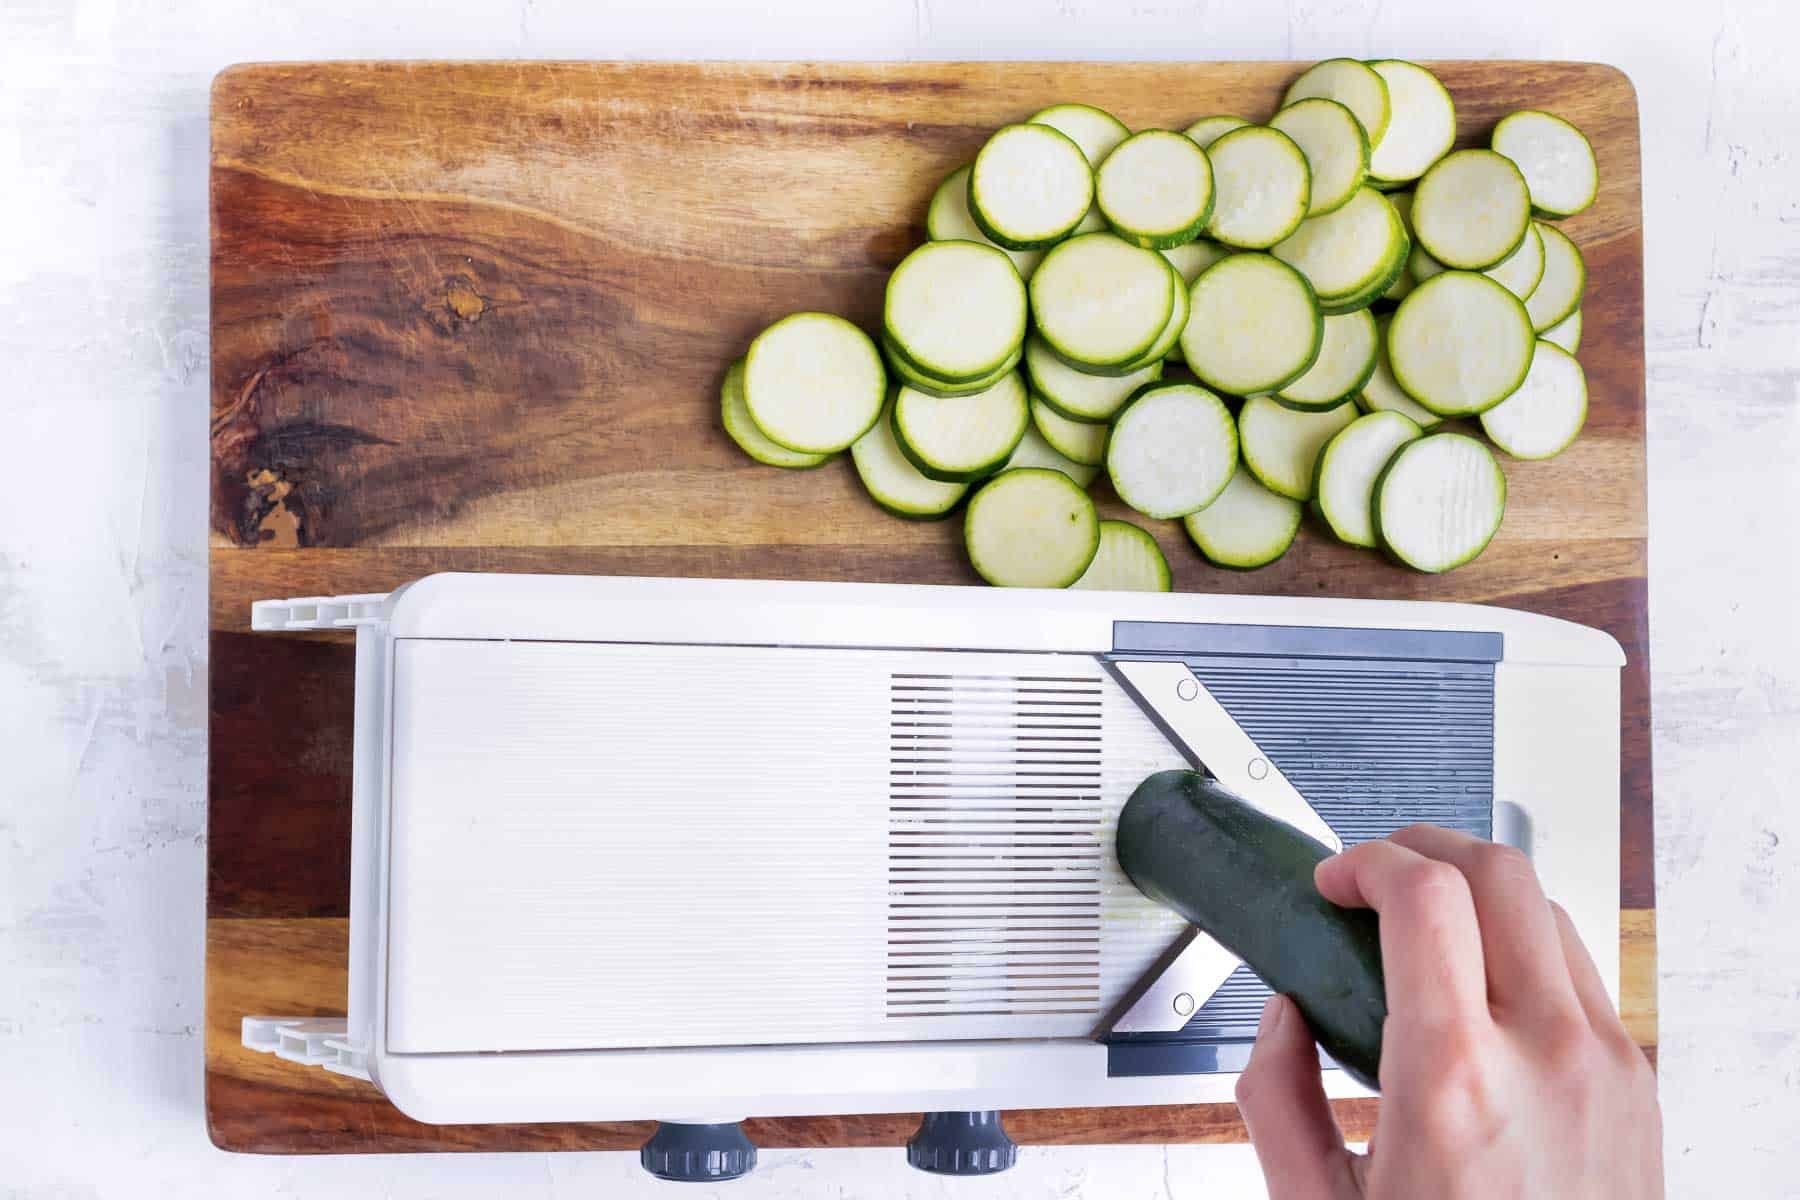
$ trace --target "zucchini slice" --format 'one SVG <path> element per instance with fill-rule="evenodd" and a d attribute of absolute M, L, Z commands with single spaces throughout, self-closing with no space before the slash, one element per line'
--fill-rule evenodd
<path fill-rule="evenodd" d="M 1395 452 L 1403 445 L 1424 435 L 1419 426 L 1403 415 L 1389 411 L 1362 415 L 1332 437 L 1319 457 L 1314 499 L 1320 516 L 1339 540 L 1351 545 L 1373 548 L 1377 545 L 1372 512 L 1373 485 Z"/>
<path fill-rule="evenodd" d="M 1048 126 L 1062 133 L 1076 144 L 1091 166 L 1098 167 L 1114 148 L 1130 136 L 1130 128 L 1110 113 L 1097 107 L 1081 103 L 1062 103 L 1039 111 L 1028 118 L 1028 123 Z"/>
<path fill-rule="evenodd" d="M 1316 411 L 1334 408 L 1360 391 L 1369 380 L 1376 367 L 1379 339 L 1374 315 L 1365 309 L 1351 313 L 1324 317 L 1321 348 L 1313 365 L 1302 375 L 1291 381 L 1275 394 L 1287 407 Z"/>
<path fill-rule="evenodd" d="M 1544 332 L 1566 319 L 1579 306 L 1585 286 L 1586 268 L 1582 255 L 1573 242 L 1559 228 L 1540 222 L 1535 226 L 1543 241 L 1544 267 L 1539 283 L 1526 303 L 1534 330 Z"/>
<path fill-rule="evenodd" d="M 1105 464 L 1116 493 L 1131 508 L 1152 518 L 1178 518 L 1204 508 L 1218 496 L 1234 473 L 1238 459 L 1238 437 L 1230 412 L 1215 394 L 1193 384 L 1153 384 L 1142 391 L 1116 419 L 1105 447 Z"/>
<path fill-rule="evenodd" d="M 1321 97 L 1303 99 L 1277 112 L 1268 125 L 1288 135 L 1300 147 L 1308 162 L 1310 174 L 1310 195 L 1307 215 L 1310 219 L 1337 210 L 1355 196 L 1367 176 L 1370 158 L 1369 140 L 1363 126 L 1344 104 Z"/>
<path fill-rule="evenodd" d="M 1516 250 L 1503 261 L 1483 272 L 1522 300 L 1527 300 L 1541 280 L 1544 269 L 1544 257 L 1543 240 L 1534 221 Z"/>
<path fill-rule="evenodd" d="M 1102 372 L 1136 369 L 1167 326 L 1176 304 L 1174 277 L 1164 258 L 1107 232 L 1071 238 L 1050 250 L 1034 275 L 1030 287 L 1030 308 L 1039 334 L 1055 353 L 1079 369 Z"/>
<path fill-rule="evenodd" d="M 808 469 L 819 466 L 834 456 L 828 454 L 815 454 L 792 451 L 770 440 L 755 424 L 751 418 L 744 398 L 743 381 L 745 361 L 739 358 L 728 369 L 721 388 L 721 412 L 723 426 L 735 444 L 754 460 L 772 466 L 790 469 Z"/>
<path fill-rule="evenodd" d="M 978 152 L 969 178 L 969 210 L 980 229 L 1001 247 L 1025 251 L 1046 247 L 1068 235 L 1082 220 L 1094 201 L 1094 175 L 1086 157 L 1075 141 L 1049 125 L 1030 123 L 1005 126 L 995 132 Z"/>
<path fill-rule="evenodd" d="M 1386 132 L 1372 139 L 1370 177 L 1384 184 L 1396 185 L 1415 180 L 1452 149 L 1455 137 L 1456 121 L 1454 102 L 1449 92 L 1429 70 L 1404 60 L 1378 60 L 1368 64 L 1387 84 L 1392 116 Z"/>
<path fill-rule="evenodd" d="M 1374 188 L 1361 186 L 1349 201 L 1330 213 L 1303 221 L 1294 233 L 1273 248 L 1271 253 L 1304 274 L 1317 295 L 1321 306 L 1332 306 L 1365 296 L 1371 301 L 1386 289 L 1404 261 L 1409 247 L 1404 227 L 1385 196 Z"/>
<path fill-rule="evenodd" d="M 1163 249 L 1161 253 L 1177 271 L 1186 286 L 1190 286 L 1203 270 L 1233 252 L 1227 248 L 1205 239 L 1197 239 L 1182 245 Z"/>
<path fill-rule="evenodd" d="M 1588 208 L 1597 197 L 1598 171 L 1592 144 L 1576 126 L 1561 118 L 1539 110 L 1524 110 L 1509 114 L 1497 123 L 1490 138 L 1491 149 L 1516 163 L 1527 183 L 1532 206 L 1539 212 L 1555 218 L 1567 217 Z"/>
<path fill-rule="evenodd" d="M 775 444 L 803 454 L 832 454 L 849 446 L 870 428 L 880 413 L 886 390 L 886 374 L 878 351 L 869 336 L 847 320 L 831 314 L 804 312 L 790 315 L 769 326 L 753 340 L 746 355 L 743 387 L 748 414 L 758 429 Z"/>
<path fill-rule="evenodd" d="M 1125 375 L 1099 375 L 1077 370 L 1058 357 L 1039 336 L 1034 335 L 1026 341 L 1023 362 L 1035 392 L 1048 406 L 1071 420 L 1104 424 L 1110 421 L 1137 388 L 1161 378 L 1163 368 L 1160 358 Z"/>
<path fill-rule="evenodd" d="M 971 166 L 966 165 L 953 172 L 942 181 L 934 193 L 927 210 L 926 227 L 928 239 L 934 241 L 967 240 L 995 246 L 1010 258 L 1022 279 L 1028 279 L 1044 254 L 1041 250 L 1011 250 L 993 243 L 980 229 L 968 209 L 968 182 Z"/>
<path fill-rule="evenodd" d="M 1241 570 L 1256 569 L 1278 560 L 1293 543 L 1302 519 L 1302 504 L 1265 488 L 1248 469 L 1238 469 L 1219 496 L 1206 508 L 1183 519 L 1184 528 L 1200 552 L 1216 566 Z"/>
<path fill-rule="evenodd" d="M 890 371 L 897 381 L 915 390 L 942 397 L 971 395 L 987 390 L 1018 366 L 1022 356 L 1023 348 L 1018 349 L 993 373 L 967 382 L 952 382 L 941 380 L 917 367 L 885 335 L 882 339 L 882 349 Z"/>
<path fill-rule="evenodd" d="M 1282 100 L 1282 107 L 1286 108 L 1306 98 L 1319 97 L 1334 100 L 1348 108 L 1362 126 L 1371 145 L 1378 144 L 1390 124 L 1391 104 L 1388 86 L 1384 78 L 1369 65 L 1350 58 L 1336 58 L 1323 61 L 1307 69 L 1289 86 Z"/>
<path fill-rule="evenodd" d="M 962 500 L 968 489 L 968 484 L 943 482 L 927 478 L 905 457 L 893 435 L 891 418 L 885 411 L 868 432 L 854 443 L 850 451 L 853 464 L 866 490 L 878 505 L 892 514 L 910 519 L 936 519 L 945 516 Z"/>
<path fill-rule="evenodd" d="M 1433 165 L 1415 187 L 1411 218 L 1415 235 L 1428 254 L 1446 267 L 1478 271 L 1497 265 L 1515 251 L 1528 232 L 1531 221 L 1531 204 L 1526 182 L 1518 167 L 1509 159 L 1490 150 L 1470 149 L 1453 152 Z"/>
<path fill-rule="evenodd" d="M 1302 503 L 1313 498 L 1317 461 L 1328 441 L 1357 418 L 1357 406 L 1347 402 L 1325 411 L 1299 411 L 1284 406 L 1271 397 L 1261 396 L 1246 400 L 1237 420 L 1245 465 L 1267 489 Z"/>
<path fill-rule="evenodd" d="M 1039 397 L 1033 397 L 1031 403 L 1031 421 L 1048 445 L 1063 456 L 1080 465 L 1098 466 L 1103 462 L 1109 426 L 1073 420 L 1063 415 Z"/>
<path fill-rule="evenodd" d="M 1407 443 L 1396 452 L 1376 482 L 1373 508 L 1376 532 L 1381 544 L 1398 560 L 1423 572 L 1439 573 L 1467 563 L 1480 554 L 1498 530 L 1504 514 L 1507 488 L 1505 476 L 1488 448 L 1476 439 L 1455 432 L 1440 432 Z"/>
<path fill-rule="evenodd" d="M 966 241 L 927 242 L 906 256 L 888 278 L 884 307 L 884 328 L 888 341 L 920 371 L 946 383 L 972 382 L 997 373 L 1023 342 L 1027 320 L 1026 287 L 1004 252 L 990 245 Z"/>
<path fill-rule="evenodd" d="M 1320 1047 L 1361 1084 L 1376 1088 L 1387 1008 L 1378 916 L 1368 909 L 1343 909 L 1323 899 L 1314 883 L 1313 869 L 1332 852 L 1324 845 L 1286 823 L 1262 813 L 1201 773 L 1175 769 L 1151 775 L 1138 786 L 1120 812 L 1115 839 L 1119 865 L 1142 892 L 1197 925 L 1243 961 L 1275 991 L 1292 997 Z"/>
<path fill-rule="evenodd" d="M 1572 444 L 1585 423 L 1588 407 L 1587 387 L 1582 366 L 1569 352 L 1546 340 L 1540 340 L 1530 369 L 1521 387 L 1505 400 L 1480 415 L 1483 431 L 1496 446 L 1515 458 L 1536 460 L 1554 457 Z"/>
<path fill-rule="evenodd" d="M 1133 373 L 1162 362 L 1177 346 L 1191 316 L 1191 293 L 1176 267 L 1164 261 L 1171 278 L 1170 282 L 1174 302 L 1169 319 L 1150 348 L 1138 360 L 1122 369 Z"/>
<path fill-rule="evenodd" d="M 1166 558 L 1154 537 L 1141 527 L 1124 521 L 1108 519 L 1099 522 L 1100 540 L 1098 551 L 1086 571 L 1071 587 L 1089 590 L 1168 592 L 1172 587 L 1172 575 Z"/>
<path fill-rule="evenodd" d="M 1210 239 L 1233 247 L 1262 250 L 1289 236 L 1305 217 L 1310 203 L 1311 174 L 1304 154 L 1288 135 L 1264 126 L 1246 126 L 1223 134 L 1206 150 L 1214 175 L 1215 203 L 1205 231 Z"/>
<path fill-rule="evenodd" d="M 1474 415 L 1498 403 L 1520 386 L 1531 364 L 1536 340 L 1524 303 L 1485 274 L 1448 270 L 1421 283 L 1396 309 L 1388 333 L 1388 359 L 1396 380 L 1409 395 L 1440 416 Z"/>
<path fill-rule="evenodd" d="M 1222 134 L 1253 124 L 1246 119 L 1235 115 L 1225 114 L 1204 116 L 1197 120 L 1185 130 L 1185 134 L 1203 149 L 1208 149 Z"/>
<path fill-rule="evenodd" d="M 1418 282 L 1411 269 L 1411 256 L 1417 249 L 1411 227 L 1410 216 L 1412 197 L 1411 191 L 1395 191 L 1387 193 L 1387 197 L 1407 236 L 1409 248 L 1407 261 L 1394 281 L 1380 298 L 1396 302 L 1403 298 Z"/>
<path fill-rule="evenodd" d="M 1181 133 L 1150 128 L 1121 141 L 1095 172 L 1095 203 L 1113 231 L 1138 246 L 1160 250 L 1194 241 L 1212 213 L 1214 198 L 1212 172 L 1206 152 Z"/>
<path fill-rule="evenodd" d="M 1443 418 L 1423 407 L 1407 393 L 1394 378 L 1388 358 L 1388 335 L 1392 317 L 1388 314 L 1376 318 L 1376 360 L 1374 369 L 1357 397 L 1359 406 L 1366 412 L 1394 411 L 1407 417 L 1424 430 L 1428 431 L 1441 423 Z"/>
<path fill-rule="evenodd" d="M 1579 349 L 1582 336 L 1582 311 L 1578 306 L 1569 316 L 1539 334 L 1540 340 L 1547 341 L 1574 355 Z"/>
<path fill-rule="evenodd" d="M 1034 426 L 1029 428 L 1002 470 L 1007 471 L 1025 468 L 1039 467 L 1062 472 L 1083 489 L 1087 488 L 1099 472 L 1099 467 L 1076 463 L 1053 449 Z"/>
<path fill-rule="evenodd" d="M 1268 254 L 1233 254 L 1204 271 L 1191 287 L 1191 315 L 1179 339 L 1184 360 L 1202 383 L 1232 395 L 1249 395 L 1278 390 L 1308 371 L 1317 357 L 1323 337 L 1322 317 L 1310 285 L 1298 271 Z"/>
<path fill-rule="evenodd" d="M 970 502 L 965 519 L 965 545 L 974 569 L 989 583 L 997 586 L 1063 588 L 1075 583 L 1085 572 L 1097 553 L 1099 542 L 1098 517 L 1091 497 L 1064 473 L 1042 468 L 1007 470 L 985 483 Z"/>
<path fill-rule="evenodd" d="M 1022 437 L 1029 420 L 1028 392 L 1017 371 L 1012 371 L 987 390 L 970 396 L 943 398 L 906 387 L 899 388 L 891 409 L 895 438 L 903 453 L 927 477 L 947 482 L 968 482 L 990 475 L 1006 462 Z"/>

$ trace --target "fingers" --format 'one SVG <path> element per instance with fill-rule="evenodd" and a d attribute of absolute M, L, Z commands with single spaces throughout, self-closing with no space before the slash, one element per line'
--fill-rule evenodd
<path fill-rule="evenodd" d="M 1392 834 L 1391 842 L 1458 868 L 1468 883 L 1478 921 L 1490 1004 L 1497 1009 L 1530 1017 L 1574 1017 L 1579 1005 L 1555 919 L 1530 861 L 1518 850 L 1479 839 L 1467 834 L 1430 825 L 1416 825 Z"/>
<path fill-rule="evenodd" d="M 1362 1195 L 1351 1174 L 1350 1157 L 1324 1095 L 1315 1041 L 1293 1001 L 1280 995 L 1272 997 L 1265 1007 L 1250 1061 L 1237 1086 L 1237 1101 L 1249 1130 L 1272 1200 L 1345 1200 Z"/>
<path fill-rule="evenodd" d="M 1315 882 L 1324 898 L 1343 907 L 1368 907 L 1380 913 L 1380 937 L 1389 1013 L 1396 1018 L 1429 1026 L 1484 1026 L 1490 1021 L 1481 935 L 1468 883 L 1456 868 L 1386 840 L 1363 843 L 1318 864 Z"/>
<path fill-rule="evenodd" d="M 1552 917 L 1558 933 L 1561 952 L 1571 979 L 1573 989 L 1590 1025 L 1597 1031 L 1625 1035 L 1623 1022 L 1615 1008 L 1596 965 L 1575 929 L 1571 918 L 1561 906 L 1552 904 Z"/>

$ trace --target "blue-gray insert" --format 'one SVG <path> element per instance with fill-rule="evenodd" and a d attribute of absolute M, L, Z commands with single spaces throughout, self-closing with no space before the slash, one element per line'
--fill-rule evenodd
<path fill-rule="evenodd" d="M 1187 666 L 1348 845 L 1381 837 L 1421 820 L 1490 838 L 1493 818 L 1493 664 L 1502 657 L 1503 641 L 1498 633 L 1116 622 L 1114 660 L 1177 660 Z M 1249 970 L 1241 967 L 1178 1033 L 1108 1036 L 1109 1075 L 1126 1076 L 1228 1072 L 1242 1070 L 1268 990 Z"/>

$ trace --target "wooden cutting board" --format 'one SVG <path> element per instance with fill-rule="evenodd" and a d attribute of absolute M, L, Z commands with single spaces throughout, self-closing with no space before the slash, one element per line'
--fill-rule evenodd
<path fill-rule="evenodd" d="M 971 583 L 956 523 L 903 523 L 867 502 L 847 463 L 795 474 L 755 465 L 734 449 L 716 422 L 718 379 L 760 326 L 791 310 L 817 307 L 872 324 L 887 271 L 917 242 L 931 190 L 998 126 L 1058 100 L 1095 102 L 1136 126 L 1176 126 L 1213 111 L 1264 119 L 1298 68 L 1289 64 L 288 64 L 234 68 L 218 78 L 212 104 L 211 721 L 205 1105 L 212 1139 L 224 1149 L 265 1152 L 635 1148 L 650 1125 L 430 1127 L 407 1120 L 369 1085 L 240 1049 L 242 1014 L 342 1014 L 346 985 L 352 654 L 347 640 L 249 635 L 253 598 L 387 590 L 433 570 L 524 571 Z M 1632 85 L 1614 69 L 1582 63 L 1430 63 L 1456 96 L 1462 141 L 1476 143 L 1505 111 L 1538 106 L 1571 118 L 1593 138 L 1603 179 L 1598 204 L 1566 224 L 1590 267 L 1583 360 L 1593 399 L 1584 437 L 1552 463 L 1512 464 L 1505 528 L 1479 561 L 1444 578 L 1416 575 L 1308 530 L 1279 565 L 1247 575 L 1208 568 L 1172 523 L 1153 523 L 1182 590 L 1479 601 L 1530 609 L 1604 627 L 1624 644 L 1622 888 L 1625 1011 L 1637 1038 L 1655 1052 L 1654 903 L 1645 576 L 1644 382 L 1638 114 Z M 1009 1129 L 1026 1143 L 1241 1140 L 1235 1108 L 1219 1106 L 1015 1112 Z M 752 1120 L 749 1134 L 767 1147 L 900 1144 L 916 1115 Z M 1375 1103 L 1349 1102 L 1338 1113 L 1353 1137 L 1369 1135 Z"/>

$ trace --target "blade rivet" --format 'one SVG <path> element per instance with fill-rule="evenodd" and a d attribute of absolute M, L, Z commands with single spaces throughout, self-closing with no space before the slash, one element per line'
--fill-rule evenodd
<path fill-rule="evenodd" d="M 1176 693 L 1179 699 L 1186 701 L 1192 701 L 1197 697 L 1199 689 L 1197 681 L 1189 677 L 1180 679 L 1176 686 Z"/>
<path fill-rule="evenodd" d="M 1177 1015 L 1184 1017 L 1191 1015 L 1195 1009 L 1195 998 L 1189 993 L 1183 992 L 1176 995 L 1173 999 L 1173 1008 Z"/>
<path fill-rule="evenodd" d="M 1260 781 L 1266 778 L 1269 772 L 1269 765 L 1267 761 L 1259 756 L 1250 760 L 1247 766 L 1247 771 L 1251 779 Z"/>

